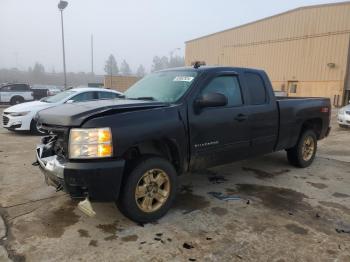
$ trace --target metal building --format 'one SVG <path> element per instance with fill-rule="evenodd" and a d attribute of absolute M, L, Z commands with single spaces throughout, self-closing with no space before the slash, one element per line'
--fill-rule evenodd
<path fill-rule="evenodd" d="M 105 75 L 104 80 L 104 87 L 107 88 L 122 92 L 126 91 L 127 89 L 141 79 L 140 77 L 134 76 L 121 76 L 123 75 L 113 76 Z"/>
<path fill-rule="evenodd" d="M 207 65 L 224 65 L 260 68 L 266 70 L 270 77 L 275 91 L 285 91 L 289 96 L 319 96 L 330 97 L 333 105 L 338 106 L 349 102 L 350 96 L 350 2 L 328 4 L 303 7 L 250 23 L 195 39 L 186 42 L 185 63 L 190 66 L 193 61 L 205 61 Z"/>

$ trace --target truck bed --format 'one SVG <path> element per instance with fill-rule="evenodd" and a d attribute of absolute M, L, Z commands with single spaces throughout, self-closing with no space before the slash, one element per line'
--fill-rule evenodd
<path fill-rule="evenodd" d="M 330 98 L 306 97 L 276 97 L 276 101 L 279 112 L 279 130 L 277 143 L 275 149 L 276 151 L 289 148 L 295 145 L 306 118 L 316 122 L 322 126 L 321 131 L 318 135 L 320 140 L 326 136 L 330 120 L 331 107 Z"/>

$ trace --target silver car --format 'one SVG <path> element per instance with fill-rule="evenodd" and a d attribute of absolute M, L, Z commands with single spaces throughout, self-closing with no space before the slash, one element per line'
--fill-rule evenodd
<path fill-rule="evenodd" d="M 341 108 L 338 112 L 337 121 L 340 127 L 350 127 L 350 105 L 348 105 L 346 106 Z"/>

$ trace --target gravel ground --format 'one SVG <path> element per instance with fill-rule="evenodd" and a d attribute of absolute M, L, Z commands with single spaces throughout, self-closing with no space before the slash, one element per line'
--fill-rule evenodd
<path fill-rule="evenodd" d="M 288 165 L 284 151 L 211 169 L 181 177 L 181 185 L 176 203 L 169 213 L 157 223 L 138 225 L 122 216 L 113 203 L 92 203 L 98 215 L 93 218 L 87 217 L 76 208 L 77 202 L 73 201 L 63 193 L 46 186 L 42 175 L 37 168 L 30 165 L 34 160 L 34 147 L 40 138 L 24 134 L 14 134 L 0 128 L 0 213 L 5 220 L 7 229 L 0 224 L 0 261 L 6 261 L 6 249 L 12 261 L 280 261 L 350 261 L 350 131 L 341 129 L 333 122 L 333 130 L 328 138 L 320 142 L 318 156 L 311 167 L 304 169 L 297 169 Z M 214 198 L 215 192 L 238 197 L 234 200 L 225 201 Z"/>

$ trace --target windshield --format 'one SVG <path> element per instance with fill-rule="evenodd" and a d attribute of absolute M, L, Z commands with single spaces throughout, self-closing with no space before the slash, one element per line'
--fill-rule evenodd
<path fill-rule="evenodd" d="M 56 103 L 61 101 L 67 98 L 73 94 L 77 92 L 70 90 L 68 90 L 57 94 L 56 95 L 44 98 L 40 101 L 44 102 L 51 103 Z"/>
<path fill-rule="evenodd" d="M 186 71 L 183 70 L 179 71 L 166 71 L 153 73 L 145 77 L 136 83 L 132 86 L 124 93 L 126 98 L 133 99 L 143 99 L 154 100 L 162 102 L 170 102 L 168 103 L 176 102 L 186 92 L 197 75 L 197 72 L 193 71 Z"/>

